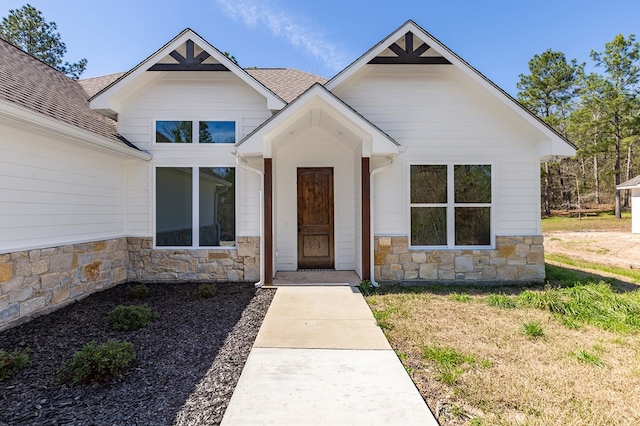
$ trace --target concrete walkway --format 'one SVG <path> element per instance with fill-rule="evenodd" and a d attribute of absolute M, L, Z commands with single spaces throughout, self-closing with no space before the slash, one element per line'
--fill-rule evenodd
<path fill-rule="evenodd" d="M 279 287 L 270 306 L 223 419 L 222 425 L 438 425 L 375 321 L 365 301 L 356 288 L 347 286 Z"/>

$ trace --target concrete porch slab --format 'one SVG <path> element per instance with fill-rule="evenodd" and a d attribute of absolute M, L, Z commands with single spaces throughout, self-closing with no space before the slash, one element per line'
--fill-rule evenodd
<path fill-rule="evenodd" d="M 310 284 L 332 286 L 346 285 L 356 286 L 362 281 L 354 271 L 325 271 L 302 270 L 298 271 L 278 271 L 273 280 L 273 286 L 306 285 Z"/>

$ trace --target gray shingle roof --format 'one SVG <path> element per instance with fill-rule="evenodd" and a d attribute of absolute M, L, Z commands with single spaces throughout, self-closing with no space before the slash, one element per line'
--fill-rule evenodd
<path fill-rule="evenodd" d="M 635 177 L 618 185 L 618 189 L 620 189 L 631 188 L 640 186 L 640 175 L 639 175 Z"/>
<path fill-rule="evenodd" d="M 280 68 L 250 68 L 244 70 L 274 93 L 288 103 L 296 98 L 314 84 L 317 83 L 323 84 L 327 82 L 325 78 L 294 69 Z M 78 82 L 83 88 L 89 97 L 93 96 L 125 74 L 126 73 L 116 73 L 98 77 L 80 80 Z"/>
<path fill-rule="evenodd" d="M 106 87 L 125 74 L 124 72 L 120 72 L 103 76 L 78 80 L 78 82 L 85 92 L 88 98 L 90 98 L 96 94 L 101 90 Z"/>
<path fill-rule="evenodd" d="M 0 38 L 0 98 L 65 123 L 94 133 L 109 139 L 118 144 L 123 144 L 134 147 L 117 133 L 115 121 L 108 118 L 89 108 L 88 96 L 78 82 L 73 80 L 49 66 Z"/>
<path fill-rule="evenodd" d="M 328 81 L 325 78 L 294 69 L 280 68 L 250 68 L 244 70 L 269 89 L 288 103 L 292 101 L 305 91 L 316 83 L 324 84 Z"/>

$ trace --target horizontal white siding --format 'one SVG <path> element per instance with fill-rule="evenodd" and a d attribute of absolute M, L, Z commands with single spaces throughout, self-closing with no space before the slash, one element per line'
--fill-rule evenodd
<path fill-rule="evenodd" d="M 270 117 L 270 112 L 267 108 L 265 99 L 230 72 L 161 72 L 159 77 L 122 102 L 122 109 L 118 116 L 118 129 L 121 134 L 141 149 L 155 153 L 167 150 L 171 153 L 193 147 L 192 145 L 152 144 L 154 133 L 154 120 L 204 120 L 237 121 L 237 139 L 241 139 Z"/>
<path fill-rule="evenodd" d="M 150 184 L 151 168 L 149 162 L 127 161 L 126 166 L 126 228 L 127 236 L 144 237 L 148 237 L 152 236 L 151 221 L 150 223 L 151 212 L 150 208 L 151 194 L 150 192 L 152 187 Z"/>
<path fill-rule="evenodd" d="M 129 170 L 127 193 L 127 225 L 130 233 L 137 236 L 153 236 L 154 183 L 150 181 L 153 175 L 153 168 L 158 166 L 171 167 L 237 167 L 234 155 L 235 144 L 154 144 L 154 120 L 206 120 L 235 121 L 238 141 L 271 116 L 264 98 L 231 73 L 223 72 L 204 73 L 198 72 L 161 72 L 158 78 L 122 102 L 122 109 L 118 117 L 119 132 L 139 148 L 151 152 L 154 156 L 146 171 L 140 168 Z M 236 171 L 236 236 L 258 236 L 260 228 L 260 176 L 238 167 Z"/>
<path fill-rule="evenodd" d="M 335 93 L 360 113 L 391 136 L 406 149 L 389 168 L 378 173 L 374 179 L 375 199 L 374 229 L 375 235 L 409 235 L 408 173 L 410 163 L 461 163 L 492 164 L 494 177 L 494 222 L 496 235 L 523 235 L 540 233 L 539 204 L 539 174 L 538 141 L 542 136 L 512 110 L 451 66 L 369 66 L 360 74 L 336 89 Z"/>
<path fill-rule="evenodd" d="M 125 232 L 125 159 L 105 153 L 26 131 L 0 125 L 0 252 L 5 252 L 123 236 Z"/>

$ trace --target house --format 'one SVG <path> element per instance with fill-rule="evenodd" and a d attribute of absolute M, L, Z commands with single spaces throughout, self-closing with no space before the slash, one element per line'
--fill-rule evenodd
<path fill-rule="evenodd" d="M 247 281 L 269 285 L 278 271 L 329 269 L 353 271 L 365 281 L 541 281 L 544 277 L 543 240 L 540 229 L 539 162 L 574 155 L 576 148 L 414 22 L 408 21 L 330 80 L 289 69 L 242 69 L 192 30 L 187 29 L 128 72 L 76 82 L 2 41 L 0 46 L 0 326 L 46 311 L 93 292 L 126 281 Z"/>
<path fill-rule="evenodd" d="M 632 223 L 632 228 L 631 232 L 634 233 L 640 234 L 640 175 L 629 180 L 624 182 L 617 186 L 617 190 L 630 190 L 631 192 Z"/>

